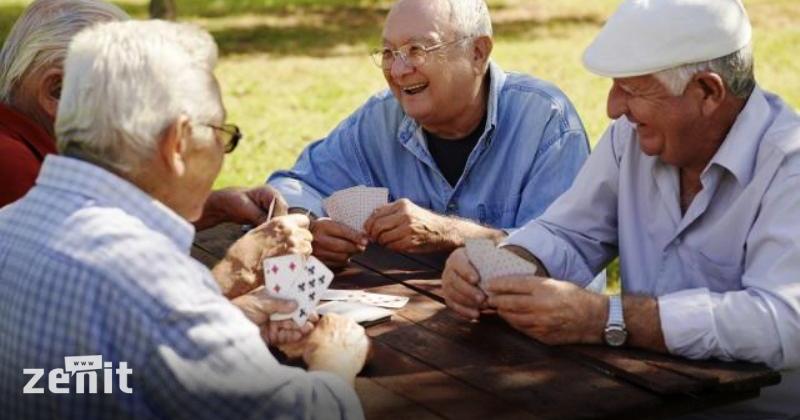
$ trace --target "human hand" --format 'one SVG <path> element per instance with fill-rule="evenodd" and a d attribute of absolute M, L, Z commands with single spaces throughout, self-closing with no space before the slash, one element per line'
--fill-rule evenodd
<path fill-rule="evenodd" d="M 225 256 L 212 271 L 225 296 L 232 298 L 244 294 L 264 283 L 262 261 L 267 258 L 290 254 L 310 255 L 312 249 L 311 244 L 312 238 L 311 233 L 308 229 L 309 221 L 307 215 L 293 214 L 274 218 L 268 222 L 251 230 L 231 246 Z"/>
<path fill-rule="evenodd" d="M 365 231 L 371 240 L 394 251 L 403 252 L 430 252 L 448 250 L 457 246 L 455 240 L 451 236 L 451 224 L 447 218 L 420 207 L 407 199 L 401 199 L 382 207 L 376 209 L 364 224 Z"/>
<path fill-rule="evenodd" d="M 492 279 L 487 288 L 489 294 L 488 303 L 497 309 L 499 315 L 514 328 L 537 340 L 550 345 L 582 343 L 600 343 L 607 315 L 608 300 L 606 296 L 590 292 L 570 282 L 533 276 L 508 276 Z"/>
<path fill-rule="evenodd" d="M 343 224 L 336 222 L 329 218 L 320 218 L 311 223 L 311 230 L 313 237 L 313 241 L 312 246 L 314 255 L 326 265 L 330 267 L 341 267 L 347 264 L 349 258 L 358 253 L 364 252 L 368 243 L 367 238 L 362 234 Z"/>
<path fill-rule="evenodd" d="M 248 189 L 240 188 L 229 188 L 213 191 L 205 203 L 202 216 L 195 224 L 197 231 L 212 227 L 220 223 L 227 222 L 242 224 L 259 225 L 267 221 L 270 207 L 273 207 L 272 216 L 281 216 L 287 213 L 288 205 L 279 192 L 267 184 Z"/>
<path fill-rule="evenodd" d="M 258 326 L 262 337 L 268 344 L 277 346 L 302 340 L 308 334 L 312 331 L 317 318 L 316 313 L 302 326 L 298 326 L 293 320 L 275 321 L 270 320 L 271 314 L 289 314 L 295 310 L 297 305 L 294 301 L 279 299 L 270 297 L 264 292 L 263 287 L 233 299 L 231 303 L 238 307 L 248 319 Z"/>
<path fill-rule="evenodd" d="M 347 382 L 353 385 L 356 374 L 364 367 L 369 350 L 369 340 L 366 335 L 364 328 L 349 318 L 336 314 L 328 314 L 322 317 L 312 332 L 305 340 L 285 345 L 279 347 L 289 358 L 302 356 L 310 370 L 325 371 L 337 374 Z"/>
<path fill-rule="evenodd" d="M 465 248 L 459 248 L 451 254 L 446 263 L 442 278 L 442 291 L 447 305 L 459 315 L 471 320 L 479 318 L 480 310 L 486 308 L 486 295 L 478 286 L 480 279 L 479 274 L 469 260 Z"/>

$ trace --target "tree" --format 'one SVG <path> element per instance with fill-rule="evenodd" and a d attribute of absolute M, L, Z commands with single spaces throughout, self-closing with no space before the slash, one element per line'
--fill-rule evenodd
<path fill-rule="evenodd" d="M 149 6 L 149 10 L 151 18 L 158 19 L 175 20 L 177 12 L 175 0 L 151 0 Z"/>

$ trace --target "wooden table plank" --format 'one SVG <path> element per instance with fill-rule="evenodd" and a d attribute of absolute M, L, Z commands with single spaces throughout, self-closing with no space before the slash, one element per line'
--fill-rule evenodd
<path fill-rule="evenodd" d="M 375 381 L 368 378 L 361 377 L 356 380 L 355 388 L 361 402 L 365 415 L 366 419 L 384 419 L 389 418 L 398 419 L 431 420 L 444 418 L 434 413 L 421 405 L 386 388 Z"/>

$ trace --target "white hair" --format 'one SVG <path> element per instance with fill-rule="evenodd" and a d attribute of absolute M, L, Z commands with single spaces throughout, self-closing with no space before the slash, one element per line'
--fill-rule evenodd
<path fill-rule="evenodd" d="M 15 23 L 5 41 L 0 54 L 0 102 L 10 103 L 18 88 L 28 76 L 40 74 L 45 70 L 62 65 L 70 40 L 81 30 L 96 23 L 129 19 L 128 15 L 115 5 L 100 0 L 35 0 Z"/>
<path fill-rule="evenodd" d="M 491 37 L 493 35 L 492 24 L 487 5 L 484 0 L 446 0 L 450 7 L 450 21 L 459 33 L 460 36 L 469 36 L 473 37 L 482 36 L 487 36 Z"/>
<path fill-rule="evenodd" d="M 728 55 L 705 62 L 688 64 L 661 71 L 653 75 L 674 95 L 677 96 L 682 95 L 693 76 L 699 72 L 710 71 L 719 75 L 734 96 L 740 98 L 747 98 L 755 87 L 755 81 L 753 65 L 752 43 Z"/>
<path fill-rule="evenodd" d="M 131 21 L 101 24 L 80 33 L 70 45 L 65 65 L 64 83 L 55 126 L 59 152 L 89 160 L 123 175 L 133 175 L 144 169 L 144 165 L 155 155 L 161 135 L 182 116 L 189 117 L 194 131 L 204 132 L 202 139 L 196 132 L 192 135 L 200 141 L 213 141 L 213 130 L 203 125 L 223 120 L 224 115 L 218 86 L 213 74 L 217 59 L 217 46 L 207 32 L 194 26 L 157 21 Z"/>

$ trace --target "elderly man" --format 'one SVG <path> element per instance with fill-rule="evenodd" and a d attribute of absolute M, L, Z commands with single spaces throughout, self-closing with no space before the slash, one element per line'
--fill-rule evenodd
<path fill-rule="evenodd" d="M 64 58 L 68 44 L 74 35 L 84 28 L 100 22 L 127 20 L 128 16 L 120 8 L 100 0 L 37 0 L 32 3 L 14 25 L 0 52 L 0 179 L 5 180 L 0 187 L 0 207 L 19 199 L 32 187 L 45 156 L 56 152 L 53 128 L 61 90 Z M 206 203 L 202 218 L 195 223 L 199 230 L 225 221 L 257 224 L 264 221 L 273 198 L 277 201 L 277 214 L 285 211 L 285 203 L 269 186 L 246 190 L 235 187 L 214 192 Z"/>
<path fill-rule="evenodd" d="M 508 238 L 504 245 L 538 262 L 543 272 L 556 279 L 518 277 L 493 280 L 488 298 L 475 286 L 478 276 L 461 249 L 449 258 L 443 289 L 449 305 L 464 316 L 475 319 L 484 305 L 492 306 L 514 327 L 545 343 L 606 343 L 613 346 L 629 345 L 699 359 L 708 358 L 762 362 L 780 370 L 800 367 L 800 194 L 800 117 L 776 96 L 759 89 L 754 80 L 751 46 L 751 25 L 739 0 L 626 0 L 586 51 L 583 62 L 590 71 L 613 79 L 607 106 L 613 121 L 571 188 L 542 215 Z M 763 418 L 768 415 L 800 416 L 798 373 L 785 373 L 783 385 L 765 390 L 757 402 L 733 408 L 745 418 Z M 619 254 L 623 296 L 602 296 L 578 288 Z"/>
<path fill-rule="evenodd" d="M 465 238 L 503 238 L 503 229 L 517 228 L 544 211 L 570 184 L 589 153 L 586 135 L 575 109 L 563 93 L 553 85 L 526 75 L 507 73 L 489 59 L 493 48 L 491 20 L 484 0 L 398 0 L 388 14 L 383 33 L 383 47 L 374 53 L 375 64 L 382 69 L 389 89 L 374 96 L 323 139 L 308 146 L 292 169 L 272 174 L 268 182 L 282 192 L 290 206 L 308 209 L 317 215 L 324 215 L 320 200 L 336 191 L 358 185 L 387 188 L 394 202 L 377 210 L 365 224 L 364 235 L 323 217 L 312 224 L 315 254 L 329 264 L 342 264 L 352 255 L 362 251 L 369 240 L 402 252 L 448 251 L 464 244 Z"/>
<path fill-rule="evenodd" d="M 294 309 L 291 303 L 271 300 L 260 294 L 247 294 L 233 301 L 241 310 L 224 298 L 211 272 L 188 256 L 194 230 L 187 220 L 197 220 L 225 155 L 236 146 L 235 127 L 226 123 L 218 85 L 213 73 L 218 51 L 209 34 L 188 26 L 155 21 L 105 23 L 78 34 L 70 45 L 55 129 L 61 156 L 47 156 L 35 187 L 22 199 L 0 210 L 0 346 L 2 350 L 0 408 L 8 418 L 325 418 L 363 418 L 360 407 L 351 385 L 365 358 L 368 343 L 362 327 L 341 318 L 323 319 L 304 355 L 311 373 L 277 364 L 255 326 L 260 323 L 272 345 L 299 338 L 298 331 L 274 330 L 269 315 Z M 305 216 L 293 215 L 275 219 L 252 231 L 234 245 L 213 275 L 234 278 L 239 271 L 253 272 L 264 257 L 291 252 L 310 252 L 310 237 Z M 102 359 L 102 373 L 68 375 L 72 367 L 64 357 L 92 355 Z M 104 389 L 99 395 L 80 396 L 74 393 L 93 393 L 91 389 Z M 19 396 L 25 392 L 44 394 Z"/>

